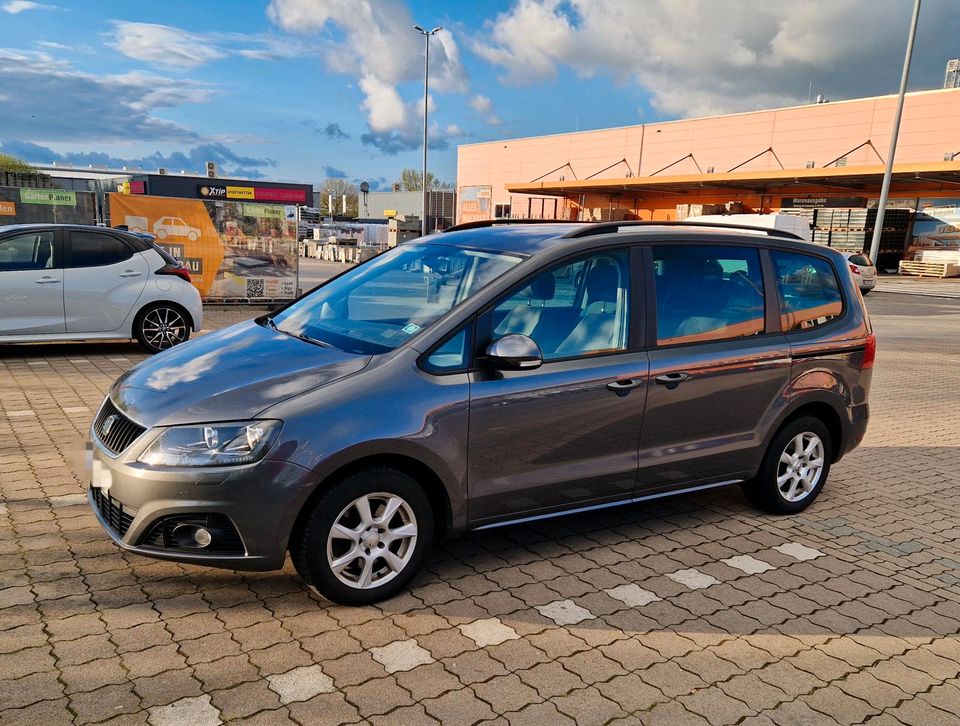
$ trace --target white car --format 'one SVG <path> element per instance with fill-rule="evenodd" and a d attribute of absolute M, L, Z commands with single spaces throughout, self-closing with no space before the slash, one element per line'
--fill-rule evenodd
<path fill-rule="evenodd" d="M 109 228 L 78 225 L 25 224 L 0 226 L 0 343 L 135 338 L 148 350 L 155 353 L 187 340 L 192 332 L 201 330 L 203 313 L 199 291 L 191 284 L 189 273 L 178 261 L 142 236 Z"/>
<path fill-rule="evenodd" d="M 866 295 L 877 285 L 877 270 L 867 255 L 860 253 L 845 253 L 851 273 L 860 290 L 862 295 Z"/>
<path fill-rule="evenodd" d="M 153 226 L 153 233 L 161 240 L 170 237 L 185 237 L 191 241 L 196 241 L 200 237 L 201 230 L 188 224 L 181 218 L 166 216 L 158 219 Z"/>

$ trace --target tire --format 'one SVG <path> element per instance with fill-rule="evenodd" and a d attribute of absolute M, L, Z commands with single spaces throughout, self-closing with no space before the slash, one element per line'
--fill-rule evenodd
<path fill-rule="evenodd" d="M 817 417 L 805 416 L 786 423 L 772 440 L 762 462 L 757 477 L 744 487 L 747 496 L 754 504 L 765 511 L 780 514 L 791 514 L 804 510 L 819 496 L 828 477 L 833 454 L 830 433 L 826 425 Z M 796 455 L 798 444 L 801 451 L 810 451 L 810 455 L 803 455 L 795 467 Z M 803 466 L 805 462 L 821 462 L 816 470 L 809 466 Z"/>
<path fill-rule="evenodd" d="M 190 231 L 188 234 L 188 239 L 191 241 L 195 241 L 198 239 L 198 235 L 195 231 Z"/>
<path fill-rule="evenodd" d="M 166 230 L 162 228 L 158 230 L 156 234 L 157 238 L 163 240 L 167 238 L 168 234 Z"/>
<path fill-rule="evenodd" d="M 391 468 L 373 468 L 356 472 L 339 481 L 315 500 L 304 516 L 303 523 L 291 538 L 291 556 L 298 573 L 326 599 L 345 605 L 366 605 L 389 598 L 405 588 L 420 568 L 431 543 L 434 521 L 432 507 L 422 487 L 409 475 Z M 399 537 L 381 540 L 393 530 L 408 533 Z M 386 519 L 382 519 L 388 502 L 395 511 Z M 364 499 L 371 516 L 362 513 Z M 338 525 L 339 536 L 333 537 L 334 525 Z M 378 553 L 390 553 L 390 559 Z"/>
<path fill-rule="evenodd" d="M 868 295 L 872 290 L 874 288 L 860 288 L 861 295 L 864 296 Z"/>
<path fill-rule="evenodd" d="M 184 342 L 189 339 L 191 329 L 189 319 L 186 313 L 178 306 L 166 303 L 156 303 L 148 306 L 141 310 L 134 321 L 133 332 L 140 345 L 151 353 L 157 353 Z"/>

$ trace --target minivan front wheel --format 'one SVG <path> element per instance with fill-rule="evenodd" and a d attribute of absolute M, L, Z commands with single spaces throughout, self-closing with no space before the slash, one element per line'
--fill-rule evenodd
<path fill-rule="evenodd" d="M 765 455 L 758 476 L 744 487 L 748 497 L 759 507 L 769 512 L 789 514 L 801 511 L 811 504 L 822 490 L 828 476 L 833 454 L 830 433 L 825 424 L 818 418 L 807 416 L 788 422 L 773 439 Z"/>
<path fill-rule="evenodd" d="M 305 516 L 305 522 L 291 541 L 291 554 L 296 570 L 323 596 L 338 603 L 354 605 L 373 603 L 390 597 L 405 587 L 420 568 L 431 541 L 434 523 L 430 502 L 420 485 L 411 477 L 400 471 L 387 468 L 374 468 L 354 473 L 341 480 L 317 499 Z"/>

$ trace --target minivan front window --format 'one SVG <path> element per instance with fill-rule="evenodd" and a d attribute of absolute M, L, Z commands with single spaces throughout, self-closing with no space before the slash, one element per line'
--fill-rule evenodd
<path fill-rule="evenodd" d="M 337 278 L 273 316 L 272 321 L 279 331 L 350 352 L 373 354 L 386 352 L 399 346 L 520 262 L 522 257 L 439 245 L 409 243 L 388 252 Z"/>

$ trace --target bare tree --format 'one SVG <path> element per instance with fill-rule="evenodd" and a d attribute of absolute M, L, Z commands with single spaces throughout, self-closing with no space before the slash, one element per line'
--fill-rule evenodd
<path fill-rule="evenodd" d="M 423 186 L 422 182 L 423 178 L 422 171 L 410 168 L 406 168 L 401 171 L 399 182 L 403 191 L 423 191 Z M 427 176 L 428 189 L 432 191 L 449 191 L 453 189 L 453 183 L 446 181 L 442 181 L 436 178 L 434 174 L 428 171 Z"/>
<path fill-rule="evenodd" d="M 326 178 L 319 188 L 320 202 L 320 213 L 325 216 L 344 215 L 343 208 L 343 196 L 347 195 L 347 210 L 345 216 L 358 217 L 358 189 L 353 183 L 341 178 Z M 329 206 L 331 194 L 333 198 L 333 207 L 332 212 Z"/>

